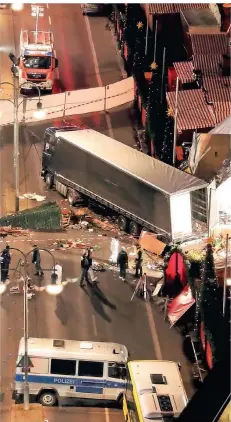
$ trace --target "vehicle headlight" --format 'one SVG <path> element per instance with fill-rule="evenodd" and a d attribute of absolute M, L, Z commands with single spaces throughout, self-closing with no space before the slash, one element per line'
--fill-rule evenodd
<path fill-rule="evenodd" d="M 46 82 L 46 86 L 48 87 L 52 87 L 53 84 L 53 80 L 52 79 L 48 79 Z"/>

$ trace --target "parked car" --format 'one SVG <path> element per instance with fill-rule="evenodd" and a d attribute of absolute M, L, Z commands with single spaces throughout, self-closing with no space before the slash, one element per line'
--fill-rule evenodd
<path fill-rule="evenodd" d="M 103 4 L 81 4 L 82 11 L 83 15 L 94 14 L 98 14 L 102 13 L 104 6 Z"/>

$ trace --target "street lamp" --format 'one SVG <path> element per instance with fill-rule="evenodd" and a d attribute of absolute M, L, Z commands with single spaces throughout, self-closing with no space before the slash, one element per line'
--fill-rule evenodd
<path fill-rule="evenodd" d="M 14 83 L 6 82 L 1 82 L 0 86 L 5 85 L 11 85 L 14 89 L 14 100 L 8 99 L 0 99 L 3 101 L 8 101 L 12 103 L 14 107 L 14 164 L 15 186 L 15 212 L 19 211 L 19 127 L 18 112 L 20 105 L 24 102 L 25 96 L 19 104 L 19 96 L 20 90 L 23 86 L 27 84 L 27 82 L 23 82 L 19 87 L 17 78 L 18 74 L 18 70 L 17 69 L 18 59 L 11 53 L 8 55 L 13 63 L 11 70 L 14 75 Z M 30 82 L 30 85 L 32 85 L 37 89 L 38 93 L 39 100 L 37 104 L 37 109 L 34 113 L 34 116 L 36 119 L 45 117 L 45 112 L 46 111 L 42 110 L 41 95 L 40 89 L 36 83 Z M 0 114 L 1 117 L 1 111 Z"/>
<path fill-rule="evenodd" d="M 23 8 L 23 3 L 21 3 L 15 2 L 14 4 L 13 2 L 11 7 L 13 11 L 21 11 Z"/>
<path fill-rule="evenodd" d="M 34 249 L 30 250 L 26 255 L 22 250 L 14 247 L 10 247 L 10 250 L 14 250 L 19 252 L 23 256 L 24 262 L 24 274 L 23 278 L 24 284 L 24 349 L 25 347 L 24 358 L 25 375 L 24 382 L 24 410 L 29 410 L 29 392 L 28 371 L 28 336 L 29 338 L 28 331 L 28 282 L 30 278 L 28 275 L 27 268 L 28 263 L 27 260 L 28 256 L 34 251 Z M 44 248 L 38 249 L 46 252 L 52 257 L 53 261 L 53 265 L 51 279 L 51 284 L 48 286 L 53 287 L 52 294 L 57 294 L 61 293 L 60 288 L 62 285 L 56 285 L 57 276 L 55 273 L 56 269 L 55 268 L 55 259 L 53 254 L 48 250 Z M 0 283 L 0 294 L 4 293 L 6 289 L 6 285 L 4 283 Z M 17 272 L 22 274 L 17 268 L 12 270 Z M 51 268 L 47 269 L 43 268 L 43 271 L 51 271 Z M 59 288 L 55 290 L 55 286 Z"/>

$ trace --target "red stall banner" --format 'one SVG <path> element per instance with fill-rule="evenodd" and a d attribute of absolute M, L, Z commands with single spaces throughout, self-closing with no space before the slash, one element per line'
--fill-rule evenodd
<path fill-rule="evenodd" d="M 177 274 L 178 276 L 183 288 L 186 285 L 187 281 L 187 276 L 186 265 L 185 265 L 183 256 L 178 252 L 174 252 L 171 256 L 168 262 L 168 265 L 165 272 L 165 283 L 169 285 L 173 284 Z"/>
<path fill-rule="evenodd" d="M 212 369 L 213 365 L 212 358 L 212 352 L 210 344 L 208 340 L 207 339 L 206 346 L 206 361 L 209 368 Z"/>
<path fill-rule="evenodd" d="M 181 293 L 168 305 L 168 318 L 170 322 L 171 326 L 170 328 L 188 311 L 195 302 L 195 300 L 192 295 L 191 289 L 189 285 L 185 286 Z"/>

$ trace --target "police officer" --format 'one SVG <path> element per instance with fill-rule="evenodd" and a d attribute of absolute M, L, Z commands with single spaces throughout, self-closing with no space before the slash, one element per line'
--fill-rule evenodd
<path fill-rule="evenodd" d="M 136 278 L 142 277 L 143 273 L 142 265 L 143 259 L 142 255 L 143 253 L 143 252 L 140 245 L 138 245 L 137 248 L 137 256 L 135 262 L 136 262 L 135 275 Z"/>
<path fill-rule="evenodd" d="M 37 245 L 34 245 L 34 247 L 32 259 L 32 263 L 34 263 L 36 271 L 35 275 L 41 276 L 45 275 L 44 274 L 41 267 L 41 259 L 39 250 Z"/>
<path fill-rule="evenodd" d="M 5 249 L 3 251 L 1 255 L 1 281 L 4 282 L 8 279 L 9 266 L 11 261 L 10 251 L 9 253 L 10 248 L 8 244 Z"/>

